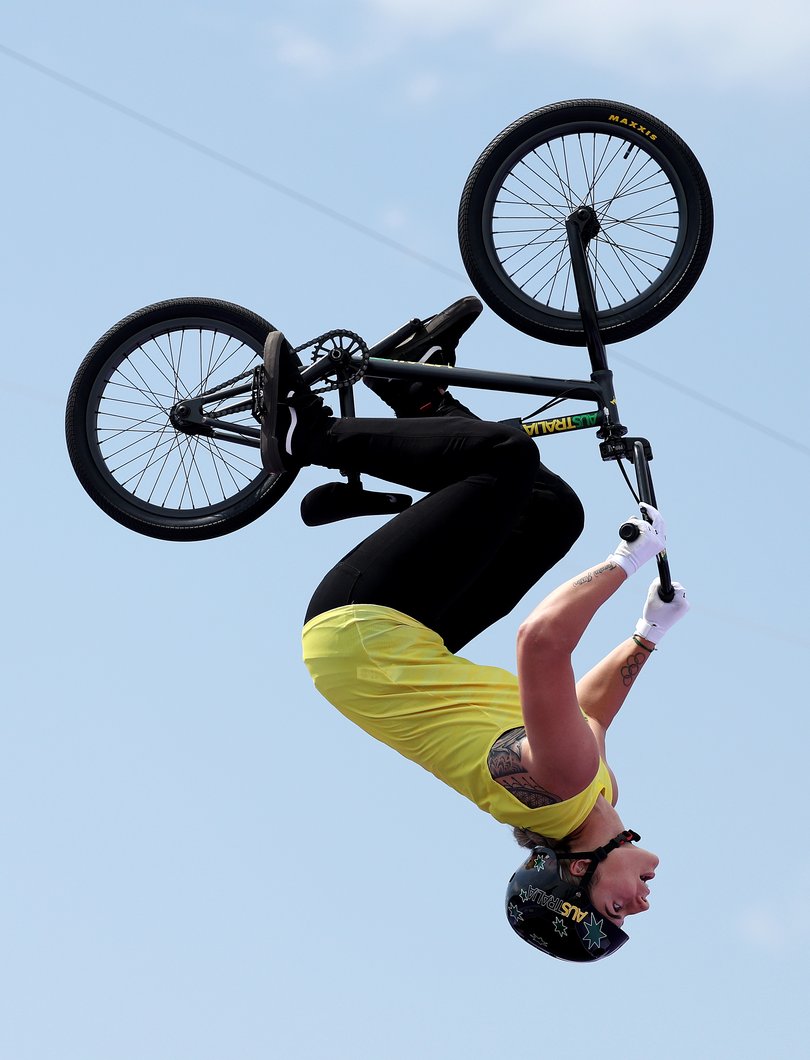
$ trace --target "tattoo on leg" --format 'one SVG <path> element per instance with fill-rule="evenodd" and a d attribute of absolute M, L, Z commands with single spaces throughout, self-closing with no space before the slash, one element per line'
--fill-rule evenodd
<path fill-rule="evenodd" d="M 629 687 L 633 682 L 641 669 L 648 656 L 641 651 L 628 657 L 620 672 L 625 687 Z"/>

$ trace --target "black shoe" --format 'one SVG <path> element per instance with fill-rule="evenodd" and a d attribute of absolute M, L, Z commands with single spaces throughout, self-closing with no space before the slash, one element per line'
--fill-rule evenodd
<path fill-rule="evenodd" d="M 438 416 L 460 416 L 470 419 L 480 419 L 477 415 L 450 394 L 449 391 L 445 391 L 441 396 L 437 404 L 431 410 L 430 414 Z"/>
<path fill-rule="evenodd" d="M 318 433 L 324 433 L 332 413 L 300 378 L 300 363 L 290 345 L 281 332 L 274 331 L 269 334 L 264 347 L 261 430 L 261 455 L 264 468 L 269 472 L 278 474 L 298 469 L 312 462 L 309 457 Z"/>
<path fill-rule="evenodd" d="M 483 306 L 478 298 L 470 296 L 459 300 L 439 313 L 424 321 L 420 330 L 385 356 L 394 360 L 454 366 L 456 362 L 456 348 L 461 337 L 481 313 Z M 398 417 L 442 414 L 441 408 L 444 404 L 444 414 L 448 414 L 451 403 L 468 413 L 467 409 L 448 395 L 445 388 L 421 382 L 410 383 L 406 380 L 364 378 L 364 384 L 393 409 Z"/>
<path fill-rule="evenodd" d="M 455 352 L 461 337 L 482 312 L 483 306 L 478 297 L 468 296 L 457 301 L 442 311 L 423 321 L 423 330 L 401 343 L 389 356 L 393 359 L 441 364 L 454 366 L 456 362 Z"/>

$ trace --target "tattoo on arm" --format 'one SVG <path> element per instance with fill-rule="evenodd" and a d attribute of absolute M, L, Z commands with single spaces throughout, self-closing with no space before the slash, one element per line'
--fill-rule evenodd
<path fill-rule="evenodd" d="M 625 687 L 631 686 L 648 657 L 647 653 L 640 651 L 629 656 L 622 667 L 620 671 L 623 683 Z"/>
<path fill-rule="evenodd" d="M 487 762 L 490 774 L 494 780 L 500 784 L 523 804 L 530 808 L 537 808 L 559 802 L 560 798 L 542 787 L 529 775 L 521 760 L 522 747 L 526 737 L 526 728 L 521 726 L 503 733 L 492 745 Z"/>
<path fill-rule="evenodd" d="M 600 574 L 615 569 L 616 564 L 611 561 L 607 561 L 600 566 L 588 571 L 573 581 L 573 585 L 577 586 L 589 583 Z"/>
<path fill-rule="evenodd" d="M 562 801 L 559 797 L 549 792 L 528 777 L 520 781 L 510 777 L 499 779 L 500 784 L 524 805 L 532 809 L 538 808 L 557 803 Z"/>
<path fill-rule="evenodd" d="M 527 772 L 521 762 L 522 743 L 526 735 L 525 727 L 521 726 L 503 733 L 493 744 L 488 757 L 488 767 L 492 778 L 499 781 L 503 778 Z"/>

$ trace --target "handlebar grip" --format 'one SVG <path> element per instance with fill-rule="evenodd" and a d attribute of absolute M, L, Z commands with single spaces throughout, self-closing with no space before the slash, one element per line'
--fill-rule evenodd
<path fill-rule="evenodd" d="M 629 542 L 634 540 L 639 536 L 640 532 L 638 526 L 630 522 L 626 522 L 621 525 L 619 529 L 619 535 L 621 539 Z"/>
<path fill-rule="evenodd" d="M 665 550 L 656 557 L 660 583 L 658 591 L 659 598 L 665 603 L 669 603 L 674 599 L 675 593 L 672 583 L 667 554 Z"/>

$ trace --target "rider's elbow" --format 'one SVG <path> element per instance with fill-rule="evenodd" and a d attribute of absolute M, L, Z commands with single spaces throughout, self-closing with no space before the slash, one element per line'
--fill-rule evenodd
<path fill-rule="evenodd" d="M 518 659 L 525 655 L 530 655 L 535 658 L 540 654 L 546 654 L 554 656 L 571 655 L 576 645 L 576 641 L 568 635 L 564 626 L 553 620 L 553 616 L 541 612 L 531 616 L 522 623 L 518 630 L 517 639 L 517 649 Z"/>

